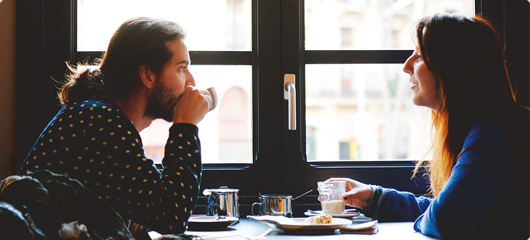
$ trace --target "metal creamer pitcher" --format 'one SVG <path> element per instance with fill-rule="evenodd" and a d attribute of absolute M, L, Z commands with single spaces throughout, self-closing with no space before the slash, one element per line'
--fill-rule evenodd
<path fill-rule="evenodd" d="M 291 201 L 292 197 L 291 195 L 275 194 L 264 194 L 259 197 L 260 201 L 252 204 L 252 215 L 277 215 L 289 217 L 292 217 L 292 208 Z M 259 210 L 257 214 L 254 213 L 255 206 L 259 206 Z"/>
<path fill-rule="evenodd" d="M 234 217 L 239 219 L 239 212 L 238 193 L 239 189 L 230 189 L 225 186 L 223 186 L 218 189 L 206 189 L 202 192 L 206 196 L 208 196 L 207 207 L 207 216 L 217 216 Z"/>

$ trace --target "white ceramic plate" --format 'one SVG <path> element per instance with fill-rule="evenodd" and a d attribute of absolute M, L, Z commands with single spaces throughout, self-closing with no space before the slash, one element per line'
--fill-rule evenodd
<path fill-rule="evenodd" d="M 337 229 L 343 228 L 348 226 L 353 222 L 350 220 L 339 218 L 333 218 L 332 223 L 326 224 L 308 224 L 303 222 L 308 218 L 290 218 L 275 216 L 248 216 L 249 218 L 260 221 L 264 221 L 272 224 L 276 227 L 283 230 L 290 231 L 303 231 L 304 233 L 327 232 L 333 231 Z"/>
<path fill-rule="evenodd" d="M 360 213 L 355 211 L 346 211 L 340 214 L 328 214 L 335 218 L 350 218 L 355 217 L 360 215 Z M 305 212 L 304 215 L 308 216 L 312 216 L 323 215 L 323 212 L 321 211 L 309 210 Z"/>
<path fill-rule="evenodd" d="M 188 225 L 188 230 L 202 230 L 200 231 L 209 230 L 221 230 L 225 229 L 239 221 L 238 218 L 232 217 L 227 217 L 218 219 L 216 216 L 192 216 L 189 218 Z"/>

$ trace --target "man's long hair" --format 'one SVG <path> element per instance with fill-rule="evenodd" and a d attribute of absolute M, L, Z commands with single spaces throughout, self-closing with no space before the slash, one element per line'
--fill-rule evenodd
<path fill-rule="evenodd" d="M 58 95 L 60 102 L 64 105 L 94 97 L 108 97 L 122 99 L 126 99 L 135 89 L 136 84 L 140 80 L 139 73 L 139 66 L 146 65 L 151 70 L 156 73 L 160 73 L 167 62 L 171 59 L 172 55 L 171 51 L 167 47 L 167 42 L 184 38 L 185 34 L 182 28 L 177 24 L 173 22 L 165 20 L 142 17 L 130 19 L 124 22 L 113 35 L 109 43 L 107 51 L 103 55 L 102 60 L 98 61 L 99 69 L 90 69 L 78 70 L 72 66 L 68 66 L 72 74 L 67 76 L 67 81 L 62 87 Z"/>

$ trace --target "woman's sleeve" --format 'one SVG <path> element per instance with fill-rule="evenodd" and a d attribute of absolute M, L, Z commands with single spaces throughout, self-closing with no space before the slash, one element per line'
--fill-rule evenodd
<path fill-rule="evenodd" d="M 499 186 L 499 180 L 491 177 L 495 175 L 492 168 L 484 164 L 486 157 L 479 148 L 469 148 L 461 154 L 445 186 L 436 198 L 417 197 L 411 193 L 398 191 L 378 186 L 372 186 L 374 194 L 370 201 L 369 205 L 364 211 L 364 215 L 383 221 L 415 221 L 414 229 L 423 234 L 438 237 L 454 237 L 471 236 L 476 228 L 480 218 L 491 206 L 493 201 L 498 200 L 498 196 L 503 194 L 504 189 L 496 189 L 497 193 L 493 194 L 491 190 L 492 186 Z"/>
<path fill-rule="evenodd" d="M 459 237 L 471 237 L 474 233 L 482 217 L 494 206 L 494 202 L 499 200 L 505 194 L 509 191 L 510 185 L 503 182 L 510 182 L 511 176 L 508 175 L 500 177 L 499 171 L 502 166 L 495 168 L 488 166 L 492 156 L 486 156 L 479 146 L 468 149 L 461 154 L 445 186 L 426 212 L 417 219 L 414 226 L 415 230 L 427 235 L 446 238 Z"/>
<path fill-rule="evenodd" d="M 409 221 L 413 221 L 425 211 L 429 206 L 431 204 L 432 198 L 421 196 L 418 197 L 411 193 L 410 192 L 398 191 L 394 189 L 386 188 L 379 186 L 372 185 L 373 194 L 370 200 L 368 207 L 363 210 L 363 214 L 367 216 L 383 222 Z"/>
<path fill-rule="evenodd" d="M 122 119 L 115 109 L 108 109 L 109 114 L 94 114 L 90 121 L 90 127 L 86 129 L 84 139 L 89 142 L 83 144 L 87 146 L 85 153 L 80 153 L 80 157 L 92 159 L 87 162 L 85 177 L 87 185 L 105 199 L 126 219 L 131 219 L 147 228 L 163 233 L 181 233 L 185 231 L 188 219 L 194 209 L 198 196 L 202 169 L 198 128 L 191 124 L 174 124 L 169 130 L 169 134 L 162 163 L 164 167 L 162 173 L 157 169 L 153 162 L 145 157 L 139 135 L 127 119 Z"/>
<path fill-rule="evenodd" d="M 499 207 L 499 202 L 506 202 L 505 197 L 514 191 L 515 176 L 514 161 L 515 157 L 509 140 L 502 130 L 494 125 L 486 124 L 479 124 L 471 130 L 465 142 L 461 152 L 446 184 L 429 208 L 415 222 L 415 230 L 427 235 L 446 238 L 470 238 L 475 235 L 480 222 L 485 218 L 491 217 L 491 214 L 498 214 L 491 210 Z"/>
<path fill-rule="evenodd" d="M 383 220 L 411 220 L 417 215 L 414 225 L 414 229 L 426 235 L 451 239 L 457 238 L 462 239 L 468 239 L 473 237 L 479 224 L 486 215 L 496 213 L 491 211 L 498 206 L 497 202 L 502 202 L 504 197 L 514 190 L 515 175 L 511 159 L 515 159 L 506 135 L 497 127 L 489 125 L 479 126 L 472 129 L 465 142 L 456 164 L 453 168 L 447 182 L 436 198 L 432 199 L 429 204 L 420 198 L 415 198 L 412 194 L 381 188 L 379 196 L 375 193 L 375 200 L 380 203 L 370 203 L 371 208 L 367 209 L 377 213 Z"/>

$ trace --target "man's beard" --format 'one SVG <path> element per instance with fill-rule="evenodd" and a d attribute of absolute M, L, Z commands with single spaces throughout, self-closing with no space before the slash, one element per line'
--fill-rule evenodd
<path fill-rule="evenodd" d="M 161 83 L 160 79 L 157 79 L 152 93 L 148 100 L 144 115 L 156 119 L 161 118 L 168 122 L 172 122 L 174 117 L 174 113 L 175 107 L 181 96 L 177 96 L 173 93 Z"/>

